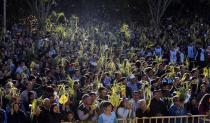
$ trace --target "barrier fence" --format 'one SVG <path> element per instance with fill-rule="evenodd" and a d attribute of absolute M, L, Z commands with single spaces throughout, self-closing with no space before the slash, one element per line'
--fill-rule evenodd
<path fill-rule="evenodd" d="M 117 123 L 210 123 L 210 118 L 207 117 L 207 115 L 189 115 L 185 116 L 168 116 L 152 117 L 145 117 L 141 118 L 125 119 L 117 119 Z M 76 122 L 61 122 L 64 123 L 97 123 L 97 121 L 78 121 Z"/>
<path fill-rule="evenodd" d="M 210 119 L 208 119 L 206 115 L 193 115 L 189 116 L 168 116 L 152 117 L 145 117 L 141 118 L 129 119 L 118 119 L 118 123 L 210 123 Z"/>

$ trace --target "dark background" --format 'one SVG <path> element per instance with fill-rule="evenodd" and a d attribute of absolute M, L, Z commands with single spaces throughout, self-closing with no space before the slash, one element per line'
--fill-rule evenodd
<path fill-rule="evenodd" d="M 143 24 L 147 24 L 147 20 L 149 17 L 149 12 L 147 2 L 147 0 L 60 0 L 57 4 L 57 5 L 53 7 L 53 10 L 60 12 L 64 12 L 67 17 L 72 15 L 73 14 L 80 17 L 81 19 L 86 20 L 84 19 L 96 18 L 100 19 L 104 21 L 114 21 L 109 19 L 112 19 L 117 20 L 121 20 L 125 21 L 129 20 L 141 22 Z M 210 0 L 173 0 L 173 3 L 170 5 L 165 14 L 165 17 L 176 16 L 181 17 L 185 17 L 188 15 L 197 15 L 204 18 L 208 19 L 209 17 L 210 5 Z M 30 8 L 27 4 L 26 0 L 7 0 L 7 25 L 11 25 L 12 23 L 16 22 L 21 18 L 25 17 L 31 14 Z M 1 8 L 0 10 L 1 26 L 2 24 L 3 6 L 3 0 L 1 0 L 0 3 Z"/>

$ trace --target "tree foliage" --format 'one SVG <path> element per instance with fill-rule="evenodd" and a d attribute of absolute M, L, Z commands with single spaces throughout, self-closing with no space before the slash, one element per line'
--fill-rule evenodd
<path fill-rule="evenodd" d="M 155 29 L 159 29 L 160 27 L 161 22 L 161 18 L 162 18 L 166 10 L 170 4 L 171 4 L 172 0 L 147 0 L 148 2 L 149 9 L 151 16 L 152 22 L 155 28 Z"/>
<path fill-rule="evenodd" d="M 29 6 L 33 13 L 36 17 L 37 18 L 39 23 L 40 29 L 44 29 L 46 22 L 47 19 L 50 13 L 53 6 L 54 4 L 55 6 L 56 0 L 26 0 Z"/>

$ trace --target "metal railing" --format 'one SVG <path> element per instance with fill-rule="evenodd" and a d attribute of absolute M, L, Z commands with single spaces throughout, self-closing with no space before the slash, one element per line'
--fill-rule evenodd
<path fill-rule="evenodd" d="M 189 115 L 185 116 L 168 116 L 152 117 L 145 117 L 141 118 L 127 119 L 118 119 L 118 123 L 210 123 L 210 119 L 208 119 L 206 115 L 192 115 L 188 116 Z"/>
<path fill-rule="evenodd" d="M 117 119 L 117 123 L 210 123 L 210 119 L 206 116 L 208 115 L 187 115 L 185 116 L 167 116 L 151 117 L 136 118 L 130 119 Z M 97 121 L 78 121 L 76 122 L 70 122 L 73 123 L 97 123 Z M 61 122 L 64 123 L 70 123 L 68 122 Z"/>

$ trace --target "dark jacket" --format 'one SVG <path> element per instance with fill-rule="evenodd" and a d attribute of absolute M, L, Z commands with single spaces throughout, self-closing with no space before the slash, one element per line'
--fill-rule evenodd
<path fill-rule="evenodd" d="M 40 122 L 38 123 L 50 123 L 50 111 L 45 108 L 42 107 L 41 110 L 38 121 Z"/>
<path fill-rule="evenodd" d="M 145 117 L 149 117 L 150 116 L 150 112 L 151 111 L 147 110 L 144 112 L 142 112 L 142 110 L 138 108 L 136 111 L 136 117 L 140 118 Z"/>
<path fill-rule="evenodd" d="M 50 123 L 60 123 L 61 121 L 61 117 L 60 113 L 50 113 Z"/>
<path fill-rule="evenodd" d="M 27 117 L 23 111 L 17 111 L 19 112 L 14 112 L 12 116 L 11 112 L 8 113 L 8 123 L 27 123 L 30 121 L 27 121 Z"/>
<path fill-rule="evenodd" d="M 151 116 L 157 116 L 157 114 L 163 114 L 161 115 L 166 116 L 168 113 L 167 106 L 164 101 L 160 100 L 156 100 L 154 97 L 151 101 L 150 108 Z"/>
<path fill-rule="evenodd" d="M 147 119 L 142 119 L 140 118 L 146 117 L 150 117 L 150 112 L 151 111 L 147 110 L 144 112 L 142 112 L 142 110 L 138 108 L 136 111 L 136 117 L 141 119 L 138 119 L 138 123 L 149 123 L 149 120 Z M 143 120 L 144 120 L 144 121 L 143 122 Z"/>

